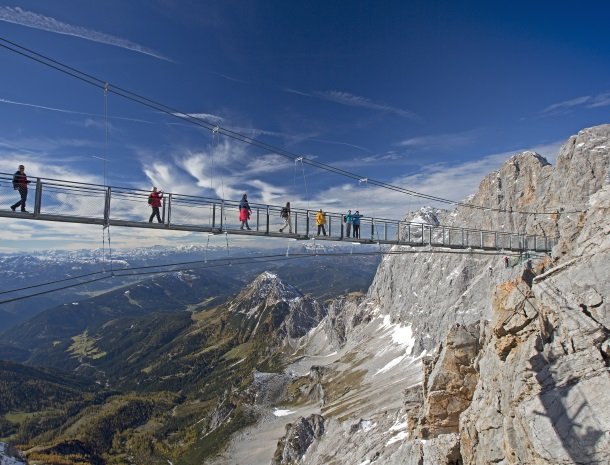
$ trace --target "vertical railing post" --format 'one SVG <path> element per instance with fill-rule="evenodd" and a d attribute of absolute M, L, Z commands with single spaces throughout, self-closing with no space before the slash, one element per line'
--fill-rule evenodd
<path fill-rule="evenodd" d="M 162 222 L 165 223 L 166 213 L 166 201 L 165 197 L 162 197 L 161 201 L 162 203 L 162 213 L 161 211 Z"/>
<path fill-rule="evenodd" d="M 172 195 L 171 192 L 168 196 L 167 213 L 167 225 L 169 226 L 171 223 L 171 218 L 172 200 Z"/>
<path fill-rule="evenodd" d="M 332 236 L 331 229 L 332 215 L 328 215 L 328 236 L 330 237 Z"/>
<path fill-rule="evenodd" d="M 37 177 L 36 182 L 35 200 L 34 207 L 34 215 L 35 217 L 39 215 L 41 210 L 42 187 L 42 183 L 39 177 L 38 179 Z"/>
<path fill-rule="evenodd" d="M 375 225 L 373 217 L 371 220 L 371 240 L 374 240 L 375 232 Z"/>
<path fill-rule="evenodd" d="M 409 223 L 407 223 L 407 230 L 408 232 L 407 237 L 408 241 L 406 242 L 410 243 L 412 242 L 411 239 L 411 228 L 410 230 L 411 224 Z"/>
<path fill-rule="evenodd" d="M 483 231 L 480 231 L 480 248 L 483 249 L 484 238 L 483 237 Z"/>
<path fill-rule="evenodd" d="M 384 240 L 387 241 L 387 222 L 384 222 Z"/>
<path fill-rule="evenodd" d="M 216 212 L 216 205 L 217 204 L 213 203 L 212 214 L 212 226 L 213 230 L 215 228 Z"/>
<path fill-rule="evenodd" d="M 111 188 L 109 185 L 106 190 L 105 196 L 104 213 L 104 225 L 108 225 L 109 223 L 110 212 L 111 192 Z"/>
<path fill-rule="evenodd" d="M 225 214 L 224 209 L 225 211 L 225 203 L 224 198 L 221 203 L 220 218 L 219 226 L 221 231 L 225 228 L 226 228 L 226 225 L 224 224 Z"/>
<path fill-rule="evenodd" d="M 267 206 L 266 211 L 266 234 L 269 234 L 270 230 L 270 213 L 269 206 Z M 259 210 L 257 207 L 257 232 L 258 230 L 258 216 Z"/>
<path fill-rule="evenodd" d="M 343 221 L 341 221 L 340 234 L 340 240 L 343 240 L 344 234 L 344 226 Z"/>
<path fill-rule="evenodd" d="M 512 234 L 510 234 L 509 237 L 509 250 L 512 250 Z"/>
<path fill-rule="evenodd" d="M 422 222 L 421 227 L 421 243 L 423 246 L 424 242 L 424 226 Z"/>
<path fill-rule="evenodd" d="M 298 212 L 295 211 L 294 216 L 294 234 L 297 235 L 298 233 Z"/>
<path fill-rule="evenodd" d="M 462 247 L 465 247 L 464 236 L 464 230 L 462 227 L 461 232 L 461 243 Z"/>
<path fill-rule="evenodd" d="M 258 206 L 256 209 L 256 231 L 259 231 L 260 217 L 260 210 Z M 267 207 L 267 216 L 270 216 L 268 215 L 269 211 L 269 207 Z M 267 227 L 267 231 L 268 233 L 268 229 Z M 267 222 L 268 224 L 268 221 Z"/>
<path fill-rule="evenodd" d="M 534 237 L 534 251 L 537 251 L 538 247 L 537 246 L 537 241 L 538 237 L 536 234 Z"/>
<path fill-rule="evenodd" d="M 442 226 L 442 244 L 444 247 L 445 243 L 445 228 L 446 227 Z"/>
<path fill-rule="evenodd" d="M 498 247 L 498 241 L 497 232 L 494 232 L 494 248 L 497 249 Z"/>
<path fill-rule="evenodd" d="M 309 216 L 310 211 L 308 209 L 306 212 L 306 236 L 309 236 L 310 228 L 310 214 Z"/>

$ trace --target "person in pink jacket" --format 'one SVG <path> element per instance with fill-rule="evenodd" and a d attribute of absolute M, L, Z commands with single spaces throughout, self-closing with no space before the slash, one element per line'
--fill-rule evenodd
<path fill-rule="evenodd" d="M 239 205 L 239 220 L 241 221 L 241 225 L 240 229 L 244 229 L 244 225 L 248 230 L 251 230 L 248 223 L 248 219 L 250 218 L 251 209 L 248 202 L 247 198 L 247 194 L 243 194 L 242 198 Z"/>

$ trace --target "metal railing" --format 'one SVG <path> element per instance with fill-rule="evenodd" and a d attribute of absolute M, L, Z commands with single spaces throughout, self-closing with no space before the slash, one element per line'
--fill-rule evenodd
<path fill-rule="evenodd" d="M 281 214 L 282 206 L 251 203 L 250 231 L 240 229 L 238 201 L 210 198 L 165 192 L 160 209 L 162 223 L 149 223 L 150 209 L 147 202 L 150 191 L 43 178 L 30 178 L 28 193 L 28 213 L 12 212 L 10 206 L 20 199 L 20 193 L 12 188 L 12 174 L 0 173 L 0 217 L 6 217 L 94 224 L 173 229 L 177 230 L 254 235 L 303 239 L 315 238 L 363 243 L 400 244 L 418 246 L 489 249 L 513 251 L 550 251 L 557 242 L 556 238 L 541 236 L 449 226 L 414 223 L 391 219 L 364 217 L 360 219 L 360 237 L 353 237 L 353 225 L 351 237 L 347 236 L 343 213 L 325 212 L 326 236 L 318 235 L 315 210 L 291 208 L 291 219 L 292 233 L 278 231 L 285 224 Z"/>

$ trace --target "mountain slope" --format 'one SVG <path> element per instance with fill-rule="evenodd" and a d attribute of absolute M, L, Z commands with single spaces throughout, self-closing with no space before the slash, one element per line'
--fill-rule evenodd
<path fill-rule="evenodd" d="M 319 324 L 326 312 L 323 306 L 271 273 L 265 271 L 232 300 L 216 308 L 194 312 L 169 313 L 113 319 L 83 335 L 68 351 L 57 344 L 57 355 L 64 353 L 64 367 L 76 366 L 77 372 L 95 375 L 104 385 L 114 388 L 114 395 L 95 405 L 74 411 L 59 423 L 50 424 L 36 434 L 27 436 L 24 449 L 29 458 L 43 459 L 49 464 L 69 462 L 68 454 L 77 454 L 89 463 L 124 463 L 127 457 L 137 455 L 143 463 L 199 463 L 222 447 L 230 435 L 256 420 L 258 394 L 253 385 L 259 372 L 281 372 L 292 352 L 290 343 Z"/>
<path fill-rule="evenodd" d="M 555 166 L 529 151 L 512 157 L 496 172 L 486 177 L 469 203 L 501 210 L 491 211 L 461 207 L 444 217 L 443 223 L 561 237 L 552 257 L 534 258 L 534 271 L 524 269 L 517 256 L 511 256 L 510 266 L 505 268 L 501 255 L 488 256 L 471 253 L 428 253 L 395 246 L 394 250 L 407 253 L 385 257 L 364 300 L 340 300 L 330 307 L 328 318 L 308 336 L 302 352 L 311 355 L 288 368 L 299 375 L 288 390 L 302 393 L 286 400 L 286 408 L 298 411 L 286 429 L 288 435 L 277 448 L 275 464 L 301 463 L 310 465 L 364 463 L 405 464 L 506 463 L 606 463 L 609 441 L 598 432 L 609 429 L 602 405 L 606 403 L 608 354 L 608 256 L 606 246 L 610 230 L 607 208 L 591 208 L 610 178 L 610 125 L 583 130 L 563 145 Z M 235 440 L 228 451 L 240 457 L 243 449 L 254 446 L 246 437 L 266 438 L 262 424 Z M 552 268 L 555 282 L 551 290 L 532 280 L 534 274 Z M 578 278 L 566 272 L 576 251 L 584 251 L 580 264 L 583 271 Z M 313 420 L 293 399 L 318 406 L 322 419 Z M 260 453 L 252 463 L 266 463 L 273 455 Z M 581 357 L 586 357 L 587 365 L 571 366 Z M 311 434 L 322 421 L 323 434 Z M 566 422 L 583 426 L 567 428 L 557 423 Z M 216 463 L 232 463 L 226 455 Z"/>

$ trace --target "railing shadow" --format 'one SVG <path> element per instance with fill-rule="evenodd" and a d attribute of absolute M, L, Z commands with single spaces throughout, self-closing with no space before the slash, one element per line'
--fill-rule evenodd
<path fill-rule="evenodd" d="M 558 385 L 552 374 L 552 365 L 541 352 L 529 358 L 530 365 L 541 388 L 540 394 L 538 396 L 544 411 L 533 411 L 534 415 L 547 418 L 561 444 L 562 448 L 573 462 L 578 464 L 601 463 L 595 460 L 596 450 L 596 445 L 608 432 L 588 424 L 583 432 L 583 424 L 579 417 L 587 418 L 587 411 L 592 409 L 588 402 L 580 392 L 579 383 L 580 379 L 576 377 L 569 377 L 563 385 Z M 531 426 L 535 429 L 536 419 Z M 552 456 L 559 460 L 556 453 Z"/>

